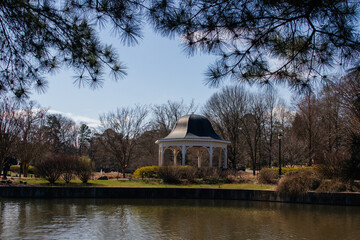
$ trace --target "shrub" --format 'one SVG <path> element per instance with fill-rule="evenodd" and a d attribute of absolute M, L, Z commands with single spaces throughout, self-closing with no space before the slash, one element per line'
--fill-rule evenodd
<path fill-rule="evenodd" d="M 213 171 L 214 176 L 219 176 L 220 180 L 220 182 L 227 183 L 234 183 L 236 178 L 237 172 L 238 174 L 237 170 L 231 169 L 222 170 L 217 168 L 214 168 Z"/>
<path fill-rule="evenodd" d="M 78 158 L 77 156 L 69 155 L 65 155 L 61 157 L 62 159 L 61 163 L 62 171 L 62 177 L 67 184 L 70 183 L 71 180 L 74 176 L 76 168 L 77 168 Z"/>
<path fill-rule="evenodd" d="M 340 166 L 334 166 L 323 164 L 319 164 L 315 166 L 316 171 L 317 171 L 322 178 L 327 179 L 340 179 L 341 175 L 341 170 Z"/>
<path fill-rule="evenodd" d="M 98 177 L 97 180 L 108 180 L 109 178 L 105 175 Z"/>
<path fill-rule="evenodd" d="M 229 176 L 235 176 L 237 173 L 237 171 L 232 169 L 228 169 L 222 170 L 217 168 L 213 168 L 214 174 L 220 177 L 225 179 L 226 178 Z"/>
<path fill-rule="evenodd" d="M 228 176 L 224 177 L 223 182 L 228 184 L 236 182 L 236 177 L 233 175 L 226 175 Z"/>
<path fill-rule="evenodd" d="M 336 192 L 341 192 L 346 191 L 347 187 L 345 186 L 347 185 L 342 182 L 338 180 L 324 180 L 316 190 L 318 192 L 325 192 L 329 193 Z"/>
<path fill-rule="evenodd" d="M 204 183 L 209 184 L 216 184 L 220 183 L 222 179 L 220 177 L 216 176 L 211 176 L 203 178 Z"/>
<path fill-rule="evenodd" d="M 190 182 L 196 182 L 196 179 L 198 175 L 197 172 L 198 171 L 196 167 L 190 166 L 177 166 L 178 171 L 180 171 L 180 178 L 182 179 L 186 179 Z"/>
<path fill-rule="evenodd" d="M 201 168 L 203 169 L 199 169 L 198 173 L 200 178 L 202 178 L 204 183 L 209 184 L 227 183 L 232 183 L 236 181 L 236 176 L 239 173 L 235 170 L 228 169 L 224 170 L 217 168 Z"/>
<path fill-rule="evenodd" d="M 181 174 L 180 167 L 176 166 L 164 166 L 159 168 L 159 174 L 158 172 L 159 178 L 161 178 L 162 179 L 164 183 L 175 184 L 179 184 L 181 181 Z"/>
<path fill-rule="evenodd" d="M 346 156 L 341 152 L 335 152 L 331 153 L 324 153 L 324 157 L 319 164 L 315 166 L 316 171 L 324 178 L 327 179 L 340 179 L 341 177 L 341 167 L 346 158 Z"/>
<path fill-rule="evenodd" d="M 213 176 L 221 177 L 220 176 L 220 170 L 216 168 L 212 168 L 204 167 L 205 168 L 200 168 L 198 169 L 198 173 L 197 173 L 199 178 L 204 178 L 202 179 L 207 178 Z"/>
<path fill-rule="evenodd" d="M 347 155 L 341 152 L 334 153 L 326 153 L 322 163 L 316 167 L 317 171 L 326 179 L 335 179 L 342 182 L 347 183 L 354 184 L 354 180 L 360 179 L 360 159 L 358 154 Z"/>
<path fill-rule="evenodd" d="M 158 177 L 159 169 L 161 167 L 157 166 L 147 166 L 143 167 L 136 169 L 134 173 L 133 172 L 133 177 L 136 178 L 156 178 Z"/>
<path fill-rule="evenodd" d="M 36 170 L 37 174 L 47 180 L 51 184 L 52 184 L 59 179 L 62 174 L 63 169 L 62 166 L 61 161 L 61 157 L 57 156 L 47 156 L 37 161 L 36 165 Z"/>
<path fill-rule="evenodd" d="M 274 184 L 278 182 L 278 176 L 279 178 L 278 169 L 276 168 L 263 168 L 259 173 L 258 178 L 258 182 L 262 184 Z"/>
<path fill-rule="evenodd" d="M 236 181 L 240 183 L 253 182 L 254 177 L 252 173 L 249 172 L 239 171 L 236 174 Z"/>
<path fill-rule="evenodd" d="M 10 171 L 15 173 L 19 173 L 20 171 L 20 165 L 11 165 L 10 167 Z"/>
<path fill-rule="evenodd" d="M 315 169 L 312 167 L 296 167 L 292 168 L 286 167 L 288 168 L 282 168 L 282 175 L 289 175 L 303 171 L 309 170 L 311 171 Z M 274 169 L 278 172 L 278 168 Z"/>
<path fill-rule="evenodd" d="M 20 173 L 20 165 L 11 165 L 10 167 L 10 171 L 16 173 Z M 34 166 L 30 165 L 28 169 L 28 173 L 31 174 L 35 174 L 36 170 Z"/>
<path fill-rule="evenodd" d="M 30 165 L 28 169 L 28 173 L 31 174 L 35 174 L 36 170 L 36 168 L 34 166 Z"/>
<path fill-rule="evenodd" d="M 342 181 L 347 182 L 348 182 L 353 185 L 354 184 L 354 180 L 360 180 L 360 161 L 359 156 L 352 156 L 345 160 L 341 166 L 341 177 Z"/>
<path fill-rule="evenodd" d="M 300 171 L 290 174 L 283 176 L 279 182 L 277 189 L 280 195 L 297 196 L 305 195 L 308 191 L 313 190 L 314 190 L 320 186 L 321 180 L 317 175 L 314 170 L 306 169 L 301 171 Z"/>
<path fill-rule="evenodd" d="M 354 182 L 352 185 L 351 183 L 349 187 L 351 191 L 356 192 L 360 192 L 360 182 Z"/>
<path fill-rule="evenodd" d="M 82 182 L 83 183 L 87 183 L 88 181 L 91 177 L 93 173 L 93 169 L 94 167 L 92 162 L 90 158 L 86 156 L 83 156 L 79 158 L 76 164 L 77 164 L 76 169 L 76 174 L 78 177 Z"/>

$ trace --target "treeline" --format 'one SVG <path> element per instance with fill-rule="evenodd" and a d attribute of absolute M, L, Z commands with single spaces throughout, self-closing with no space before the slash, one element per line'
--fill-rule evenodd
<path fill-rule="evenodd" d="M 232 169 L 241 164 L 251 166 L 253 170 L 268 167 L 278 166 L 280 153 L 283 166 L 305 165 L 310 166 L 315 164 L 323 168 L 323 172 L 327 172 L 329 177 L 348 178 L 344 180 L 360 179 L 360 78 L 359 71 L 355 71 L 334 82 L 328 82 L 317 91 L 306 92 L 292 99 L 292 106 L 287 106 L 274 92 L 268 91 L 264 93 L 250 93 L 239 87 L 226 87 L 211 97 L 203 108 L 203 113 L 211 120 L 216 131 L 224 138 L 231 141 L 228 151 L 229 164 Z"/>
<path fill-rule="evenodd" d="M 217 92 L 202 106 L 198 106 L 193 102 L 186 104 L 182 101 L 172 101 L 159 105 L 147 106 L 123 107 L 101 115 L 99 128 L 91 128 L 85 124 L 76 125 L 74 121 L 60 114 L 52 114 L 32 102 L 21 103 L 5 97 L 1 98 L 0 135 L 0 170 L 5 169 L 14 161 L 20 161 L 25 176 L 30 164 L 35 164 L 43 158 L 53 155 L 69 155 L 88 156 L 94 163 L 97 170 L 124 172 L 148 165 L 157 165 L 158 157 L 158 146 L 154 143 L 157 139 L 165 137 L 171 130 L 176 122 L 181 116 L 195 112 L 205 115 L 211 121 L 216 132 L 223 138 L 232 142 L 228 147 L 229 167 L 235 169 L 245 166 L 254 170 L 266 167 L 278 166 L 280 153 L 283 166 L 306 165 L 310 166 L 314 164 L 326 166 L 330 175 L 338 174 L 353 179 L 359 178 L 360 160 L 360 82 L 359 71 L 355 71 L 336 81 L 326 83 L 319 91 L 305 92 L 292 100 L 291 105 L 282 100 L 275 91 L 268 91 L 253 93 L 240 86 L 227 86 Z M 172 151 L 165 151 L 165 158 L 170 165 Z M 187 156 L 187 162 L 191 164 L 191 150 Z M 279 134 L 282 138 L 278 139 Z"/>
<path fill-rule="evenodd" d="M 166 136 L 170 131 L 178 118 L 196 110 L 194 102 L 186 104 L 182 101 L 177 102 L 169 101 L 164 105 L 125 107 L 119 108 L 114 111 L 103 114 L 99 117 L 101 123 L 97 128 L 92 128 L 83 123 L 79 125 L 69 118 L 61 114 L 53 114 L 32 101 L 28 102 L 2 96 L 0 106 L 0 173 L 6 174 L 11 165 L 20 164 L 21 168 L 21 173 L 27 176 L 30 164 L 35 165 L 46 159 L 63 157 L 65 159 L 71 156 L 88 156 L 94 164 L 97 171 L 120 171 L 124 174 L 129 168 L 133 169 L 140 166 L 157 164 L 157 156 L 158 150 L 155 144 L 156 139 Z"/>

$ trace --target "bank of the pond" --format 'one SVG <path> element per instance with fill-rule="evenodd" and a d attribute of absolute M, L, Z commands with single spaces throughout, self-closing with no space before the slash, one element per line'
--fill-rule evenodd
<path fill-rule="evenodd" d="M 270 190 L 227 189 L 199 188 L 157 188 L 105 187 L 47 187 L 25 186 L 0 186 L 0 197 L 5 198 L 133 198 L 156 199 L 210 199 L 233 200 L 265 201 L 316 204 L 346 205 L 351 206 L 360 206 L 360 193 L 324 193 L 310 192 L 304 196 L 297 197 L 283 196 L 278 195 L 276 191 Z"/>

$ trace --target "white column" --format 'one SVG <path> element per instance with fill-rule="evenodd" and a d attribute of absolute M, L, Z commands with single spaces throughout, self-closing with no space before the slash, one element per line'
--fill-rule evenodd
<path fill-rule="evenodd" d="M 221 153 L 222 149 L 219 149 L 220 153 L 219 151 L 218 164 L 218 168 L 221 168 L 221 158 L 222 154 Z"/>
<path fill-rule="evenodd" d="M 161 153 L 160 162 L 160 166 L 163 166 L 164 164 L 164 147 L 161 147 Z"/>
<path fill-rule="evenodd" d="M 174 148 L 173 150 L 172 148 L 173 153 L 173 157 L 174 165 L 176 166 L 177 165 L 177 161 L 178 149 Z"/>
<path fill-rule="evenodd" d="M 213 167 L 213 148 L 214 147 L 210 146 L 209 151 L 209 164 L 210 168 Z"/>
<path fill-rule="evenodd" d="M 198 168 L 201 168 L 201 162 L 202 152 L 200 148 L 197 152 L 198 162 Z"/>
<path fill-rule="evenodd" d="M 186 162 L 185 160 L 186 156 L 186 147 L 184 144 L 182 147 L 182 165 L 184 166 Z"/>
<path fill-rule="evenodd" d="M 227 169 L 227 147 L 225 147 L 224 150 L 224 169 Z"/>
<path fill-rule="evenodd" d="M 158 165 L 161 166 L 161 159 L 162 153 L 161 148 L 162 150 L 162 144 L 159 144 L 159 150 L 158 161 Z"/>

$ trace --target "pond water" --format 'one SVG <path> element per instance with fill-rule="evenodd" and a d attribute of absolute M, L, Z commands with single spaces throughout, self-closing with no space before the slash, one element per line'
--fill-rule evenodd
<path fill-rule="evenodd" d="M 201 200 L 108 199 L 33 199 L 29 200 L 17 199 L 0 199 L 0 239 L 142 239 L 173 239 L 177 240 L 184 239 L 294 239 L 360 239 L 360 207 L 329 206 L 239 201 Z"/>

